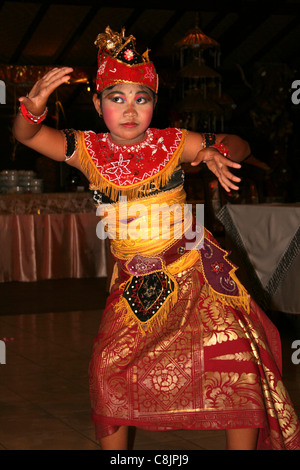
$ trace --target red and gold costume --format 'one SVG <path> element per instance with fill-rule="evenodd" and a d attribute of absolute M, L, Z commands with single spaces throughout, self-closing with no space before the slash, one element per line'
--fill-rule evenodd
<path fill-rule="evenodd" d="M 130 425 L 150 430 L 260 428 L 258 449 L 300 449 L 300 430 L 298 420 L 281 378 L 281 355 L 279 335 L 272 323 L 250 297 L 235 275 L 235 268 L 227 258 L 228 253 L 222 249 L 186 208 L 186 201 L 180 159 L 185 143 L 187 132 L 179 129 L 148 129 L 144 140 L 134 145 L 119 146 L 112 142 L 109 134 L 97 134 L 90 132 L 78 132 L 78 154 L 82 170 L 89 177 L 96 204 L 106 212 L 102 213 L 112 252 L 116 260 L 110 293 L 94 345 L 90 368 L 90 391 L 92 414 L 98 438 L 114 433 L 120 425 Z M 98 61 L 97 88 L 99 92 L 119 82 L 142 83 L 157 92 L 158 79 L 154 67 L 146 54 L 138 57 L 134 48 L 134 38 L 114 33 L 108 28 L 96 40 L 99 47 Z M 167 222 L 162 207 L 174 208 Z"/>
<path fill-rule="evenodd" d="M 146 211 L 159 204 L 184 206 L 186 202 L 180 167 L 180 156 L 185 143 L 186 131 L 178 129 L 148 129 L 145 140 L 136 145 L 118 146 L 110 140 L 109 134 L 79 133 L 79 155 L 82 168 L 89 177 L 98 204 L 106 203 L 107 211 L 105 217 L 108 232 L 117 235 L 110 240 L 116 262 L 111 291 L 94 345 L 90 368 L 90 393 L 93 417 L 98 438 L 115 432 L 120 425 L 130 425 L 150 430 L 252 428 L 260 428 L 258 449 L 300 449 L 300 430 L 298 420 L 281 378 L 281 353 L 278 332 L 267 317 L 248 295 L 235 276 L 235 268 L 227 258 L 227 254 L 206 230 L 193 249 L 186 250 L 186 231 L 180 238 L 174 235 L 185 219 L 179 211 L 171 220 L 171 237 L 162 237 L 163 225 L 158 237 L 149 237 L 147 224 L 142 226 L 143 212 L 129 218 L 121 216 L 116 224 L 114 216 L 122 214 L 125 195 L 128 213 L 138 201 Z M 139 222 L 141 230 L 137 236 L 129 237 L 126 231 L 132 222 Z M 152 226 L 160 222 L 159 212 L 155 210 L 150 215 Z"/>

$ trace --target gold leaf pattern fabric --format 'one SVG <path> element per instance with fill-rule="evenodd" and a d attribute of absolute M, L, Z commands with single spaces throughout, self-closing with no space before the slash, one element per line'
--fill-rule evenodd
<path fill-rule="evenodd" d="M 92 417 L 95 422 L 98 438 L 116 431 L 119 425 L 126 424 L 150 430 L 191 429 L 220 429 L 253 427 L 260 428 L 259 449 L 300 449 L 299 423 L 291 402 L 280 376 L 280 348 L 277 330 L 257 305 L 252 300 L 250 314 L 212 299 L 201 272 L 200 262 L 176 276 L 179 287 L 179 296 L 176 306 L 170 311 L 166 321 L 159 330 L 143 335 L 137 325 L 127 325 L 113 307 L 119 297 L 123 280 L 122 276 L 117 278 L 99 329 L 90 366 L 90 390 L 92 405 Z M 278 358 L 278 367 L 274 359 Z"/>

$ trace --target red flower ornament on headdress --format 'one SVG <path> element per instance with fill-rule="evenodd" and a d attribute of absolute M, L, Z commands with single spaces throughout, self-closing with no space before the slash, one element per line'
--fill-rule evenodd
<path fill-rule="evenodd" d="M 149 59 L 148 50 L 142 55 L 138 54 L 135 48 L 135 38 L 131 35 L 126 39 L 124 29 L 119 33 L 113 32 L 108 25 L 104 33 L 100 33 L 94 43 L 99 47 L 98 58 L 98 67 L 96 81 L 97 92 L 101 92 L 106 88 L 114 85 L 118 83 L 135 83 L 147 86 L 156 93 L 158 89 L 158 77 L 154 65 Z"/>

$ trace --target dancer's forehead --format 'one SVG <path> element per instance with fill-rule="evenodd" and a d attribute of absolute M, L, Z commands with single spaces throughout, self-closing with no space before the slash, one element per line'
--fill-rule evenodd
<path fill-rule="evenodd" d="M 111 93 L 119 93 L 123 94 L 134 95 L 138 93 L 144 93 L 148 94 L 152 96 L 153 92 L 147 86 L 139 84 L 131 83 L 123 83 L 121 82 L 107 88 L 102 92 L 103 96 L 107 96 Z"/>

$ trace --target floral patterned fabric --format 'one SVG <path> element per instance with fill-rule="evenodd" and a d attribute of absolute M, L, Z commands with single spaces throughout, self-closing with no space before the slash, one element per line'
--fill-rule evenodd
<path fill-rule="evenodd" d="M 126 325 L 120 315 L 114 311 L 114 307 L 122 291 L 121 285 L 126 277 L 124 273 L 117 279 L 102 318 L 90 366 L 90 389 L 92 405 L 92 418 L 95 422 L 97 438 L 115 432 L 120 425 L 129 425 L 151 430 L 192 429 L 260 428 L 258 449 L 300 449 L 299 422 L 280 376 L 281 360 L 280 342 L 277 331 L 271 322 L 255 303 L 251 302 L 250 314 L 212 299 L 202 273 L 201 263 L 197 262 L 193 267 L 175 276 L 179 286 L 179 296 L 176 306 L 170 311 L 166 321 L 159 330 L 154 330 L 149 334 L 143 335 L 137 325 Z"/>

